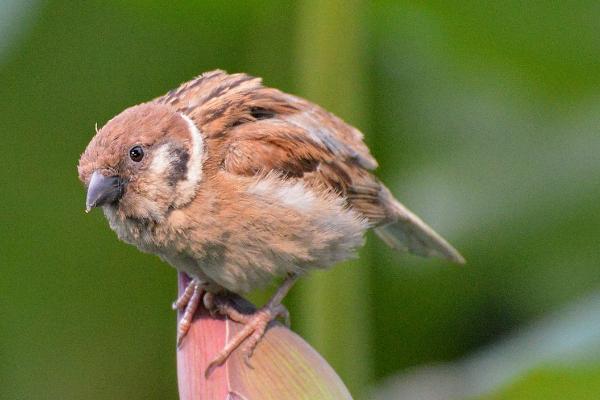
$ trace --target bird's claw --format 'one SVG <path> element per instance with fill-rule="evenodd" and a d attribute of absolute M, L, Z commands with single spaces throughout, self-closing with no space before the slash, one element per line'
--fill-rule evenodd
<path fill-rule="evenodd" d="M 201 300 L 203 292 L 202 284 L 195 280 L 194 280 L 189 283 L 184 292 L 173 304 L 173 308 L 178 310 L 183 313 L 178 325 L 177 340 L 177 347 L 180 347 L 184 338 L 187 334 L 191 326 L 192 321 Z"/>
<path fill-rule="evenodd" d="M 236 322 L 243 324 L 242 328 L 211 361 L 205 373 L 207 378 L 215 368 L 223 364 L 237 348 L 243 345 L 241 349 L 243 355 L 244 363 L 250 368 L 254 368 L 250 361 L 255 351 L 257 346 L 264 335 L 270 322 L 281 316 L 285 320 L 289 320 L 289 313 L 285 307 L 280 304 L 273 306 L 268 305 L 258 310 L 251 314 L 242 314 L 236 309 L 231 302 L 226 299 L 221 299 L 217 297 L 215 300 L 215 306 L 219 312 Z"/>

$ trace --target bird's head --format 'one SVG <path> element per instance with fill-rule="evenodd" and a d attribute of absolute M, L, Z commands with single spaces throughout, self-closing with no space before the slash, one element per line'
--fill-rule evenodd
<path fill-rule="evenodd" d="M 168 210 L 180 207 L 190 201 L 194 197 L 197 185 L 201 179 L 204 150 L 202 135 L 190 117 L 166 105 L 148 103 L 129 108 L 112 119 L 98 131 L 87 147 L 80 159 L 78 167 L 79 178 L 87 186 L 86 210 L 100 206 L 113 209 L 124 217 L 146 219 L 159 221 L 167 215 Z"/>

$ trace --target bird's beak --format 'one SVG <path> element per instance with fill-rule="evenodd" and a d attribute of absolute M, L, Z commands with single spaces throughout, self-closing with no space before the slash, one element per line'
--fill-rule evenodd
<path fill-rule="evenodd" d="M 89 212 L 92 208 L 115 202 L 121 198 L 123 193 L 123 184 L 121 178 L 118 176 L 104 176 L 99 171 L 95 171 L 91 177 L 87 192 L 86 205 L 86 212 Z"/>

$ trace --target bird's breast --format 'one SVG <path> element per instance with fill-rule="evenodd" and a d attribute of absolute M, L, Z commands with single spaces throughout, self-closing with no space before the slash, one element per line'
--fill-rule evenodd
<path fill-rule="evenodd" d="M 134 245 L 142 251 L 158 255 L 178 270 L 236 293 L 244 293 L 269 284 L 274 278 L 292 272 L 301 273 L 313 268 L 323 268 L 352 257 L 363 242 L 363 234 L 368 227 L 365 219 L 344 205 L 343 201 L 331 194 L 321 195 L 308 191 L 301 182 L 282 183 L 273 179 L 247 188 L 243 195 L 226 197 L 215 209 L 222 210 L 216 213 L 193 208 L 173 211 L 170 216 L 160 223 L 147 223 L 121 217 L 113 206 L 105 208 L 105 213 L 111 227 L 121 240 Z"/>

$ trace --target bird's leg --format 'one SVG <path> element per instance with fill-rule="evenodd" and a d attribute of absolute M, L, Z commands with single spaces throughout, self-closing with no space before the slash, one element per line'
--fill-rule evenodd
<path fill-rule="evenodd" d="M 186 287 L 183 294 L 172 304 L 172 308 L 175 310 L 183 311 L 189 302 L 193 294 L 195 288 L 197 284 L 194 280 L 190 280 L 190 281 Z"/>
<path fill-rule="evenodd" d="M 184 337 L 185 337 L 191 326 L 192 320 L 201 300 L 203 291 L 202 283 L 195 279 L 190 281 L 184 292 L 173 304 L 173 308 L 184 312 L 178 324 L 177 342 L 177 346 L 180 346 Z"/>
<path fill-rule="evenodd" d="M 226 297 L 206 293 L 204 297 L 204 302 L 208 309 L 212 309 L 226 316 L 232 320 L 244 325 L 241 331 L 236 334 L 215 357 L 209 365 L 206 371 L 206 377 L 210 374 L 214 368 L 223 364 L 232 353 L 234 351 L 243 344 L 242 350 L 247 364 L 254 351 L 264 334 L 270 322 L 281 316 L 289 327 L 289 312 L 281 303 L 284 298 L 298 278 L 298 274 L 290 274 L 278 289 L 266 305 L 250 314 L 246 314 L 242 313 L 236 309 L 234 303 Z"/>

